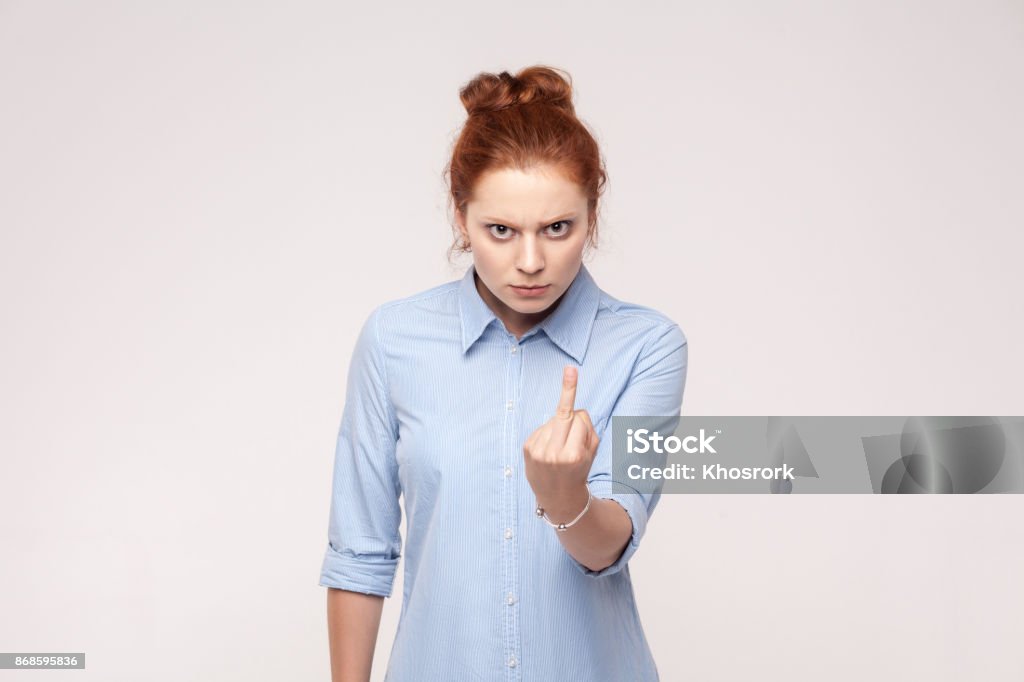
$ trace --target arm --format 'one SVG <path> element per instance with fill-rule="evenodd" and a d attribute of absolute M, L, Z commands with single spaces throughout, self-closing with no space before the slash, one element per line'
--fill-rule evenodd
<path fill-rule="evenodd" d="M 577 524 L 565 532 L 557 534 L 579 570 L 589 577 L 599 577 L 619 572 L 637 550 L 646 529 L 648 520 L 660 498 L 660 491 L 629 492 L 632 488 L 622 474 L 614 470 L 612 459 L 613 435 L 610 428 L 613 416 L 655 416 L 670 417 L 663 424 L 665 431 L 672 431 L 678 422 L 688 367 L 688 345 L 686 337 L 676 323 L 658 330 L 637 359 L 630 378 L 605 422 L 597 426 L 596 432 L 600 439 L 594 460 L 587 479 L 594 497 L 591 508 Z M 548 515 L 555 521 L 570 520 L 584 507 L 587 498 L 586 489 L 582 488 L 566 497 L 575 496 L 575 506 L 552 502 L 552 509 L 563 516 Z M 613 488 L 613 481 L 620 485 Z"/>
<path fill-rule="evenodd" d="M 374 651 L 380 623 L 384 597 L 332 588 L 327 589 L 328 630 L 330 646 L 331 682 L 369 682 Z"/>
<path fill-rule="evenodd" d="M 589 509 L 577 523 L 565 532 L 555 532 L 566 550 L 576 561 L 589 570 L 597 572 L 612 565 L 628 546 L 632 532 L 632 521 L 623 506 L 613 500 L 601 498 L 595 495 Z M 551 502 L 537 498 L 539 503 L 553 522 L 569 522 L 585 507 L 588 497 L 587 489 L 582 487 L 577 491 Z"/>
<path fill-rule="evenodd" d="M 368 681 L 380 621 L 384 597 L 390 596 L 402 544 L 399 528 L 401 513 L 399 502 L 401 492 L 396 457 L 398 426 L 388 388 L 384 353 L 378 331 L 379 307 L 364 324 L 356 343 L 348 373 L 345 407 L 336 443 L 327 543 L 321 570 L 320 585 L 328 588 L 327 603 L 332 680 L 364 682 Z"/>

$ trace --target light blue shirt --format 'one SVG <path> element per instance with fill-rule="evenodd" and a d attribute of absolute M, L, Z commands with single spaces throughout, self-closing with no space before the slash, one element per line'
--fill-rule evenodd
<path fill-rule="evenodd" d="M 617 300 L 599 288 L 584 264 L 554 311 L 517 340 L 489 308 L 476 290 L 472 265 L 462 278 L 375 308 L 361 329 L 349 368 L 345 405 L 337 437 L 327 545 L 319 585 L 390 597 L 403 542 L 399 531 L 402 495 L 407 522 L 402 608 L 386 676 L 388 682 L 549 682 L 652 682 L 659 678 L 637 611 L 627 562 L 637 550 L 661 493 L 612 492 L 610 418 L 614 415 L 679 415 L 687 368 L 687 340 L 679 326 L 656 310 Z M 569 363 L 579 368 L 575 408 L 587 410 L 601 439 L 588 480 L 594 496 L 617 500 L 632 520 L 632 539 L 616 562 L 596 573 L 579 563 L 563 547 L 554 528 L 535 515 L 536 499 L 524 473 L 523 445 L 528 436 L 554 414 L 561 388 L 562 368 Z"/>

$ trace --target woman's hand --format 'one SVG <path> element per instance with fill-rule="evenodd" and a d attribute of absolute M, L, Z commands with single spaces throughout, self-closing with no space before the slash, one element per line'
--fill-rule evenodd
<path fill-rule="evenodd" d="M 578 372 L 574 366 L 565 366 L 563 373 L 562 393 L 554 416 L 533 432 L 524 444 L 525 474 L 541 506 L 548 510 L 549 516 L 557 520 L 567 514 L 572 513 L 565 520 L 569 520 L 582 509 L 588 498 L 586 483 L 600 441 L 587 411 L 574 409 Z"/>

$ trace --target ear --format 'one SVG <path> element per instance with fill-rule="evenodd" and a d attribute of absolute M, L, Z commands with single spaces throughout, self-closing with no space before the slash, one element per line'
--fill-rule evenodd
<path fill-rule="evenodd" d="M 455 215 L 456 225 L 460 233 L 463 240 L 468 243 L 469 239 L 468 232 L 465 221 L 465 216 L 462 211 L 455 209 Z"/>

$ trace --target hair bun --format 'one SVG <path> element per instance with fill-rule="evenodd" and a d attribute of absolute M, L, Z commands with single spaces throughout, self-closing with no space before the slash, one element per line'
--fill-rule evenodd
<path fill-rule="evenodd" d="M 460 91 L 460 98 L 469 116 L 482 113 L 498 111 L 512 106 L 536 103 L 543 103 L 562 109 L 571 114 L 575 114 L 572 102 L 572 90 L 571 77 L 561 70 L 545 66 L 533 66 L 524 69 L 514 76 L 505 70 L 497 74 L 489 73 L 480 73 L 464 86 Z"/>

